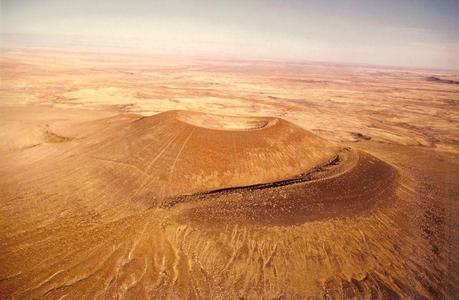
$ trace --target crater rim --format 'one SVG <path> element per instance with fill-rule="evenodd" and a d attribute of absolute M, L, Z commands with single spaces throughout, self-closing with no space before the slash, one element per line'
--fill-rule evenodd
<path fill-rule="evenodd" d="M 239 131 L 250 131 L 263 130 L 275 126 L 279 121 L 279 119 L 274 117 L 253 117 L 217 114 L 200 112 L 178 110 L 175 114 L 177 120 L 184 123 L 197 127 L 214 130 Z"/>

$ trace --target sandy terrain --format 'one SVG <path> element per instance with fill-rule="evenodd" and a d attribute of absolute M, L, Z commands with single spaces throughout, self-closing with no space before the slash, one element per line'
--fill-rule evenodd
<path fill-rule="evenodd" d="M 0 298 L 30 299 L 155 298 L 264 298 L 395 299 L 399 298 L 452 299 L 459 294 L 459 125 L 459 73 L 450 71 L 310 63 L 239 61 L 28 50 L 2 50 L 0 71 Z"/>

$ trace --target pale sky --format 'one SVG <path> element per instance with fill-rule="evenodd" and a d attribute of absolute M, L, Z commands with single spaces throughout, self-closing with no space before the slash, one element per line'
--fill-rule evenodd
<path fill-rule="evenodd" d="M 83 0 L 1 0 L 0 42 L 6 45 L 27 43 L 42 46 L 56 46 L 123 49 L 129 51 L 165 54 L 201 55 L 222 58 L 291 60 L 299 61 L 308 60 L 400 66 L 459 69 L 459 0 L 384 0 L 380 1 L 362 0 L 321 1 L 277 0 L 253 1 L 225 0 L 221 1 L 201 0 L 178 1 L 174 0 L 159 1 Z"/>

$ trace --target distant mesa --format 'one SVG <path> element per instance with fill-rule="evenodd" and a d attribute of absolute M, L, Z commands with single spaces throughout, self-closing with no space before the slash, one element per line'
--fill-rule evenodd
<path fill-rule="evenodd" d="M 427 76 L 427 81 L 442 83 L 451 84 L 459 84 L 459 81 L 452 80 L 439 78 L 440 77 L 430 76 L 428 78 Z"/>
<path fill-rule="evenodd" d="M 151 116 L 124 115 L 82 124 L 78 130 L 90 132 L 86 137 L 73 142 L 75 146 L 57 161 L 53 163 L 53 170 L 62 169 L 57 174 L 69 174 L 72 178 L 60 179 L 79 187 L 83 194 L 97 193 L 97 197 L 118 203 L 130 203 L 141 206 L 170 208 L 186 204 L 182 212 L 187 218 L 214 223 L 229 221 L 281 223 L 302 222 L 313 218 L 344 214 L 365 209 L 372 206 L 391 191 L 397 174 L 392 167 L 371 155 L 332 143 L 283 119 L 270 117 L 251 117 L 227 116 L 185 111 L 170 111 Z"/>

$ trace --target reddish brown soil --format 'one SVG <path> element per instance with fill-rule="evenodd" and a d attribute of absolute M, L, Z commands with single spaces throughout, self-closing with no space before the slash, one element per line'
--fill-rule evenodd
<path fill-rule="evenodd" d="M 287 64 L 271 62 L 242 62 L 166 60 L 151 58 L 35 51 L 3 53 L 0 118 L 0 298 L 29 299 L 157 298 L 278 299 L 330 298 L 335 299 L 454 299 L 459 293 L 459 204 L 458 113 L 459 85 L 426 80 L 430 75 L 457 81 L 457 73 L 439 71 L 316 64 Z"/>

